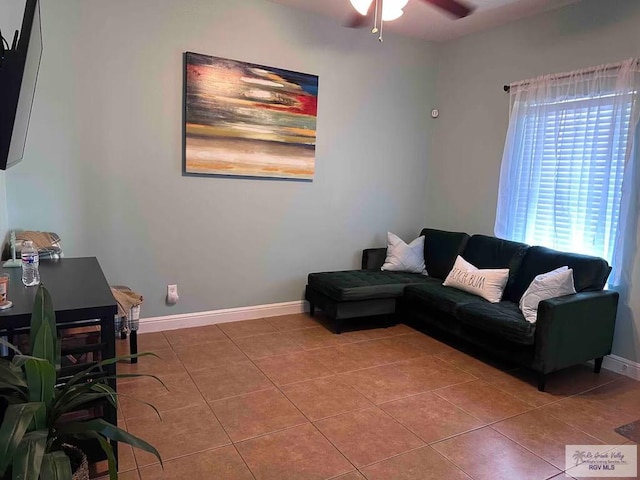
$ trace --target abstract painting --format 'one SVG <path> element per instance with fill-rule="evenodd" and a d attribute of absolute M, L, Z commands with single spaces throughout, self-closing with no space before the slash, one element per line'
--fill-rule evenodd
<path fill-rule="evenodd" d="M 193 174 L 278 178 L 312 180 L 314 175 L 318 84 L 318 76 L 188 52 L 185 56 L 184 145 L 184 174 Z"/>

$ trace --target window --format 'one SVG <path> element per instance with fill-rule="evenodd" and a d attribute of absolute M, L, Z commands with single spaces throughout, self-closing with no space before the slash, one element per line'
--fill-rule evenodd
<path fill-rule="evenodd" d="M 610 98 L 598 99 L 584 99 L 548 105 L 545 116 L 528 116 L 524 117 L 521 162 L 523 188 L 519 189 L 515 210 L 516 222 L 514 235 L 526 243 L 534 245 L 544 245 L 563 250 L 601 256 L 611 260 L 615 239 L 612 234 L 618 222 L 631 106 L 627 101 L 622 113 L 622 127 L 618 133 L 613 116 L 613 104 Z M 616 136 L 622 137 L 612 145 L 610 138 Z"/>
<path fill-rule="evenodd" d="M 619 229 L 625 171 L 633 143 L 637 88 L 620 82 L 619 71 L 609 67 L 558 77 L 543 77 L 530 82 L 512 94 L 513 105 L 503 159 L 495 233 L 502 237 L 535 245 L 542 245 L 561 250 L 599 256 L 612 262 Z"/>

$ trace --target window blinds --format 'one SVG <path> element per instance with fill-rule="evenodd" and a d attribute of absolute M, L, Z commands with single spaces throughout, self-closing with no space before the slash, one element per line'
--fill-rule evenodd
<path fill-rule="evenodd" d="M 520 123 L 519 146 L 515 153 L 518 157 L 517 193 L 513 210 L 513 238 L 534 245 L 544 245 L 558 249 L 600 256 L 611 260 L 615 241 L 615 229 L 618 221 L 632 103 L 632 94 L 609 95 L 536 105 L 536 109 L 519 109 L 527 113 Z"/>

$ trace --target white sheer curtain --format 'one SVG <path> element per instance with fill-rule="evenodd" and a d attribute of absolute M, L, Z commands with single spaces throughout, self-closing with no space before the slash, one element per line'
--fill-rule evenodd
<path fill-rule="evenodd" d="M 566 251 L 596 255 L 606 258 L 613 266 L 609 284 L 618 285 L 623 277 L 630 275 L 629 254 L 634 249 L 639 203 L 637 199 L 639 170 L 636 165 L 634 144 L 640 111 L 640 67 L 637 59 L 630 59 L 619 64 L 602 66 L 560 75 L 550 75 L 510 85 L 511 113 L 502 162 L 495 229 L 497 236 L 536 245 L 542 245 Z"/>

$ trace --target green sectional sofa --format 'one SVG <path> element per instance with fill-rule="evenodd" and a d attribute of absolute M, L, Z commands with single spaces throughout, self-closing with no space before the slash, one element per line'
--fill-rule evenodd
<path fill-rule="evenodd" d="M 546 375 L 554 371 L 595 359 L 595 371 L 599 372 L 604 356 L 611 353 L 619 293 L 603 289 L 611 269 L 604 259 L 557 251 L 543 247 L 526 245 L 489 236 L 425 229 L 421 233 L 425 238 L 425 265 L 429 276 L 411 273 L 380 271 L 386 255 L 386 248 L 364 250 L 361 270 L 309 274 L 305 296 L 313 316 L 316 307 L 320 308 L 336 322 L 336 333 L 340 332 L 344 322 L 360 317 L 379 315 L 394 316 L 404 322 L 438 329 L 472 343 L 502 358 L 534 370 L 539 374 L 539 389 L 544 390 Z M 509 268 L 509 277 L 501 302 L 491 303 L 473 294 L 441 285 L 459 255 L 480 269 Z M 519 300 L 535 276 L 566 265 L 572 269 L 576 293 L 540 302 L 536 323 L 527 323 L 519 308 Z"/>

